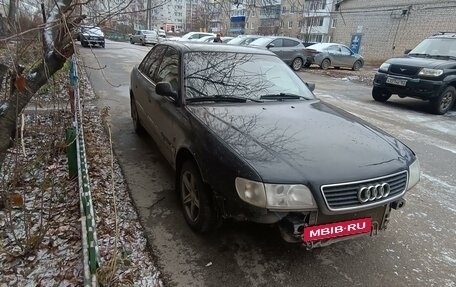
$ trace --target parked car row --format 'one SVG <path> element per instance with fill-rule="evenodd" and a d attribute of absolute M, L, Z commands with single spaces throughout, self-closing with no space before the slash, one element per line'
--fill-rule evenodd
<path fill-rule="evenodd" d="M 333 43 L 315 43 L 303 42 L 296 38 L 280 36 L 243 35 L 233 39 L 227 44 L 236 45 L 247 45 L 259 48 L 268 49 L 278 55 L 283 61 L 289 65 L 296 71 L 300 70 L 303 66 L 308 67 L 313 64 L 319 65 L 323 69 L 327 69 L 330 67 L 340 68 L 338 67 L 347 67 L 356 71 L 363 67 L 364 63 L 364 59 L 360 56 L 344 45 Z"/>

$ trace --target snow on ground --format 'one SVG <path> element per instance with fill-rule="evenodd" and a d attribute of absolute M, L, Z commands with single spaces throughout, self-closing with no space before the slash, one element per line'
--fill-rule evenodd
<path fill-rule="evenodd" d="M 8 198 L 6 207 L 0 210 L 0 282 L 0 286 L 81 286 L 83 281 L 81 229 L 77 180 L 69 180 L 65 147 L 65 128 L 69 127 L 72 119 L 68 102 L 65 98 L 67 94 L 66 81 L 60 81 L 57 85 L 57 91 L 50 89 L 48 93 L 41 91 L 40 96 L 45 104 L 45 109 L 36 101 L 26 110 L 24 136 L 24 150 L 20 144 L 11 148 L 0 174 L 0 196 Z M 135 209 L 132 204 L 120 167 L 115 159 L 111 170 L 111 152 L 109 146 L 109 139 L 103 125 L 101 113 L 95 105 L 95 97 L 85 75 L 79 75 L 82 79 L 81 90 L 84 108 L 84 127 L 94 208 L 96 216 L 100 260 L 99 281 L 110 286 L 162 286 L 159 273 L 155 266 Z M 114 206 L 117 210 L 118 228 L 116 228 L 116 215 Z M 66 74 L 61 72 L 60 76 L 66 78 Z"/>

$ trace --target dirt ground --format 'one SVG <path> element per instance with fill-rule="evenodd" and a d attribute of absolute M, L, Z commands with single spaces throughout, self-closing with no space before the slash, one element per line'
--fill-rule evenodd
<path fill-rule="evenodd" d="M 308 68 L 304 68 L 300 71 L 308 72 L 320 75 L 323 75 L 335 78 L 340 78 L 348 81 L 352 81 L 368 85 L 372 85 L 373 79 L 375 74 L 378 69 L 378 66 L 365 66 L 358 71 L 354 71 L 350 69 L 346 68 L 334 69 L 336 68 L 330 68 L 327 70 L 322 70 L 319 66 L 313 65 Z"/>

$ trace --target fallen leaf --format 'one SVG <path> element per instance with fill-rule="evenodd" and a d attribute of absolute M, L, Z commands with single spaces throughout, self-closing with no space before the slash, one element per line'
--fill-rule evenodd
<path fill-rule="evenodd" d="M 24 76 L 21 75 L 17 77 L 15 81 L 15 85 L 16 89 L 20 92 L 24 92 L 26 88 L 26 80 Z"/>
<path fill-rule="evenodd" d="M 10 201 L 13 208 L 19 208 L 23 207 L 24 203 L 24 201 L 22 195 L 18 193 L 13 193 L 10 198 Z"/>

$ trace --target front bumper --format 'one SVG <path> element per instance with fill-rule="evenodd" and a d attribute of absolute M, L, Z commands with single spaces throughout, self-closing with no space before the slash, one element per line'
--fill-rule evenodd
<path fill-rule="evenodd" d="M 105 39 L 99 38 L 84 38 L 81 40 L 90 45 L 104 45 L 105 43 Z"/>
<path fill-rule="evenodd" d="M 394 75 L 390 75 L 382 72 L 377 72 L 374 78 L 373 83 L 374 87 L 383 89 L 389 93 L 393 94 L 397 94 L 403 97 L 412 97 L 427 100 L 434 98 L 439 96 L 444 86 L 443 82 L 439 80 L 430 80 L 418 78 L 414 78 Z M 388 77 L 401 80 L 406 80 L 406 86 L 401 86 L 387 83 Z"/>
<path fill-rule="evenodd" d="M 318 212 L 318 211 L 303 213 L 290 213 L 281 220 L 278 225 L 283 239 L 288 242 L 295 243 L 302 243 L 306 245 L 307 249 L 326 246 L 341 241 L 351 239 L 365 235 L 375 236 L 380 230 L 384 230 L 387 228 L 390 218 L 391 209 L 397 209 L 402 208 L 405 204 L 405 200 L 401 198 L 397 201 L 381 206 L 372 209 L 345 214 L 335 215 L 326 215 Z M 302 240 L 305 227 L 345 221 L 356 219 L 365 218 L 368 217 L 372 219 L 370 233 L 359 234 L 346 236 L 336 237 L 316 241 L 306 242 Z"/>

